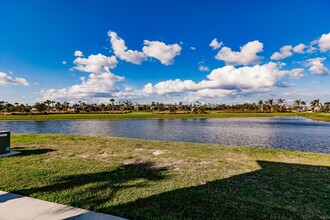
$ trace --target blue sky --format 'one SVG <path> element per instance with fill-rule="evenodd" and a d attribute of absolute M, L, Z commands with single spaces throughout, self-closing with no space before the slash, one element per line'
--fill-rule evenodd
<path fill-rule="evenodd" d="M 330 1 L 325 1 L 197 1 L 63 1 L 30 1 L 0 0 L 0 99 L 12 102 L 32 103 L 48 99 L 59 101 L 69 101 L 106 102 L 112 97 L 118 100 L 128 99 L 142 103 L 154 101 L 173 102 L 237 103 L 244 102 L 255 102 L 260 99 L 285 98 L 289 104 L 292 100 L 299 99 L 310 101 L 319 97 L 323 101 L 330 101 Z"/>

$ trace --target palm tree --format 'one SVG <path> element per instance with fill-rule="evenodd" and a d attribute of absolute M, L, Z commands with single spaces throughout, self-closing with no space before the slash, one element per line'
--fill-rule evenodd
<path fill-rule="evenodd" d="M 111 106 L 111 110 L 113 110 L 115 99 L 112 98 L 108 101 L 110 101 L 112 105 Z"/>
<path fill-rule="evenodd" d="M 34 104 L 36 105 L 32 106 L 36 109 L 37 109 L 38 112 L 43 112 L 46 108 L 46 106 L 45 106 L 47 99 L 44 103 L 40 103 L 38 102 Z"/>
<path fill-rule="evenodd" d="M 62 106 L 60 102 L 56 102 L 55 107 L 58 112 L 59 112 Z"/>
<path fill-rule="evenodd" d="M 78 111 L 78 106 L 80 105 L 76 104 L 73 104 L 72 106 L 77 114 Z"/>
<path fill-rule="evenodd" d="M 320 103 L 319 99 L 316 99 L 314 100 L 310 103 L 313 108 L 314 113 L 315 112 L 318 112 L 320 107 Z"/>
<path fill-rule="evenodd" d="M 123 102 L 124 110 L 129 109 L 127 110 L 132 110 L 133 103 L 131 102 L 133 101 L 127 100 Z"/>
<path fill-rule="evenodd" d="M 65 103 L 64 101 L 62 105 L 65 110 L 65 111 L 69 111 L 68 110 L 70 103 L 65 101 Z"/>
<path fill-rule="evenodd" d="M 280 111 L 283 111 L 285 106 L 285 99 L 279 98 L 278 100 L 277 98 L 277 103 L 280 107 Z"/>
<path fill-rule="evenodd" d="M 300 100 L 295 100 L 294 103 L 297 107 L 299 112 L 300 110 L 301 100 L 299 99 Z"/>
<path fill-rule="evenodd" d="M 277 100 L 277 104 L 281 105 L 285 103 L 285 99 L 280 98 L 278 99 Z"/>
<path fill-rule="evenodd" d="M 83 107 L 82 109 L 84 112 L 87 105 L 85 102 L 81 102 L 81 106 Z"/>
<path fill-rule="evenodd" d="M 267 105 L 270 107 L 271 111 L 272 113 L 273 111 L 273 103 L 274 105 L 273 100 L 274 99 L 270 99 L 266 101 Z"/>
<path fill-rule="evenodd" d="M 0 101 L 0 112 L 4 110 L 5 102 L 6 101 Z"/>
<path fill-rule="evenodd" d="M 52 100 L 51 102 L 52 106 L 53 109 L 54 105 L 56 102 Z"/>
<path fill-rule="evenodd" d="M 302 100 L 300 104 L 304 107 L 303 108 L 302 111 L 306 111 L 306 102 Z"/>
<path fill-rule="evenodd" d="M 101 111 L 105 112 L 104 111 L 105 107 L 105 104 L 103 103 L 100 104 Z"/>
<path fill-rule="evenodd" d="M 44 103 L 46 104 L 48 108 L 48 112 L 50 112 L 50 104 L 53 102 L 50 100 L 46 100 Z"/>
<path fill-rule="evenodd" d="M 261 112 L 262 111 L 263 113 L 264 109 L 263 108 L 264 104 L 262 100 L 259 100 L 258 102 L 258 106 Z"/>

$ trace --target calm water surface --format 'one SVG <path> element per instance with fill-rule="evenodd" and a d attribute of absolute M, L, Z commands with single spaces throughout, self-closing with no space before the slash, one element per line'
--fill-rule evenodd
<path fill-rule="evenodd" d="M 210 143 L 238 146 L 253 146 L 271 148 L 275 148 L 315 152 L 330 153 L 330 123 L 313 121 L 308 119 L 295 117 L 278 117 L 274 118 L 238 118 L 204 119 L 162 120 L 77 120 L 55 121 L 16 121 L 0 122 L 0 130 L 9 130 L 13 133 L 26 133 L 75 134 L 82 134 L 101 135 L 156 140 L 191 142 Z"/>

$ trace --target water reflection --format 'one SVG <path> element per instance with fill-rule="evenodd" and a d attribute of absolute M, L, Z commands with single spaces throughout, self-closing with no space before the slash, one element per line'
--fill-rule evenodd
<path fill-rule="evenodd" d="M 37 122 L 35 121 L 18 121 L 0 122 L 0 130 L 9 130 L 15 133 L 47 133 L 80 134 L 103 135 L 111 136 L 137 138 L 153 140 L 180 141 L 189 142 L 212 143 L 227 145 L 254 146 L 316 152 L 330 153 L 330 123 L 324 122 L 318 122 L 303 118 L 293 117 L 284 117 L 282 118 L 239 118 L 211 119 L 157 120 L 86 120 L 52 121 Z"/>

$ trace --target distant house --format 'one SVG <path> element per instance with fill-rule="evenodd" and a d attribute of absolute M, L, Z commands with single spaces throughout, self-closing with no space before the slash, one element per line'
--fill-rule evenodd
<path fill-rule="evenodd" d="M 30 111 L 30 112 L 35 113 L 39 112 L 36 108 L 32 108 Z"/>

